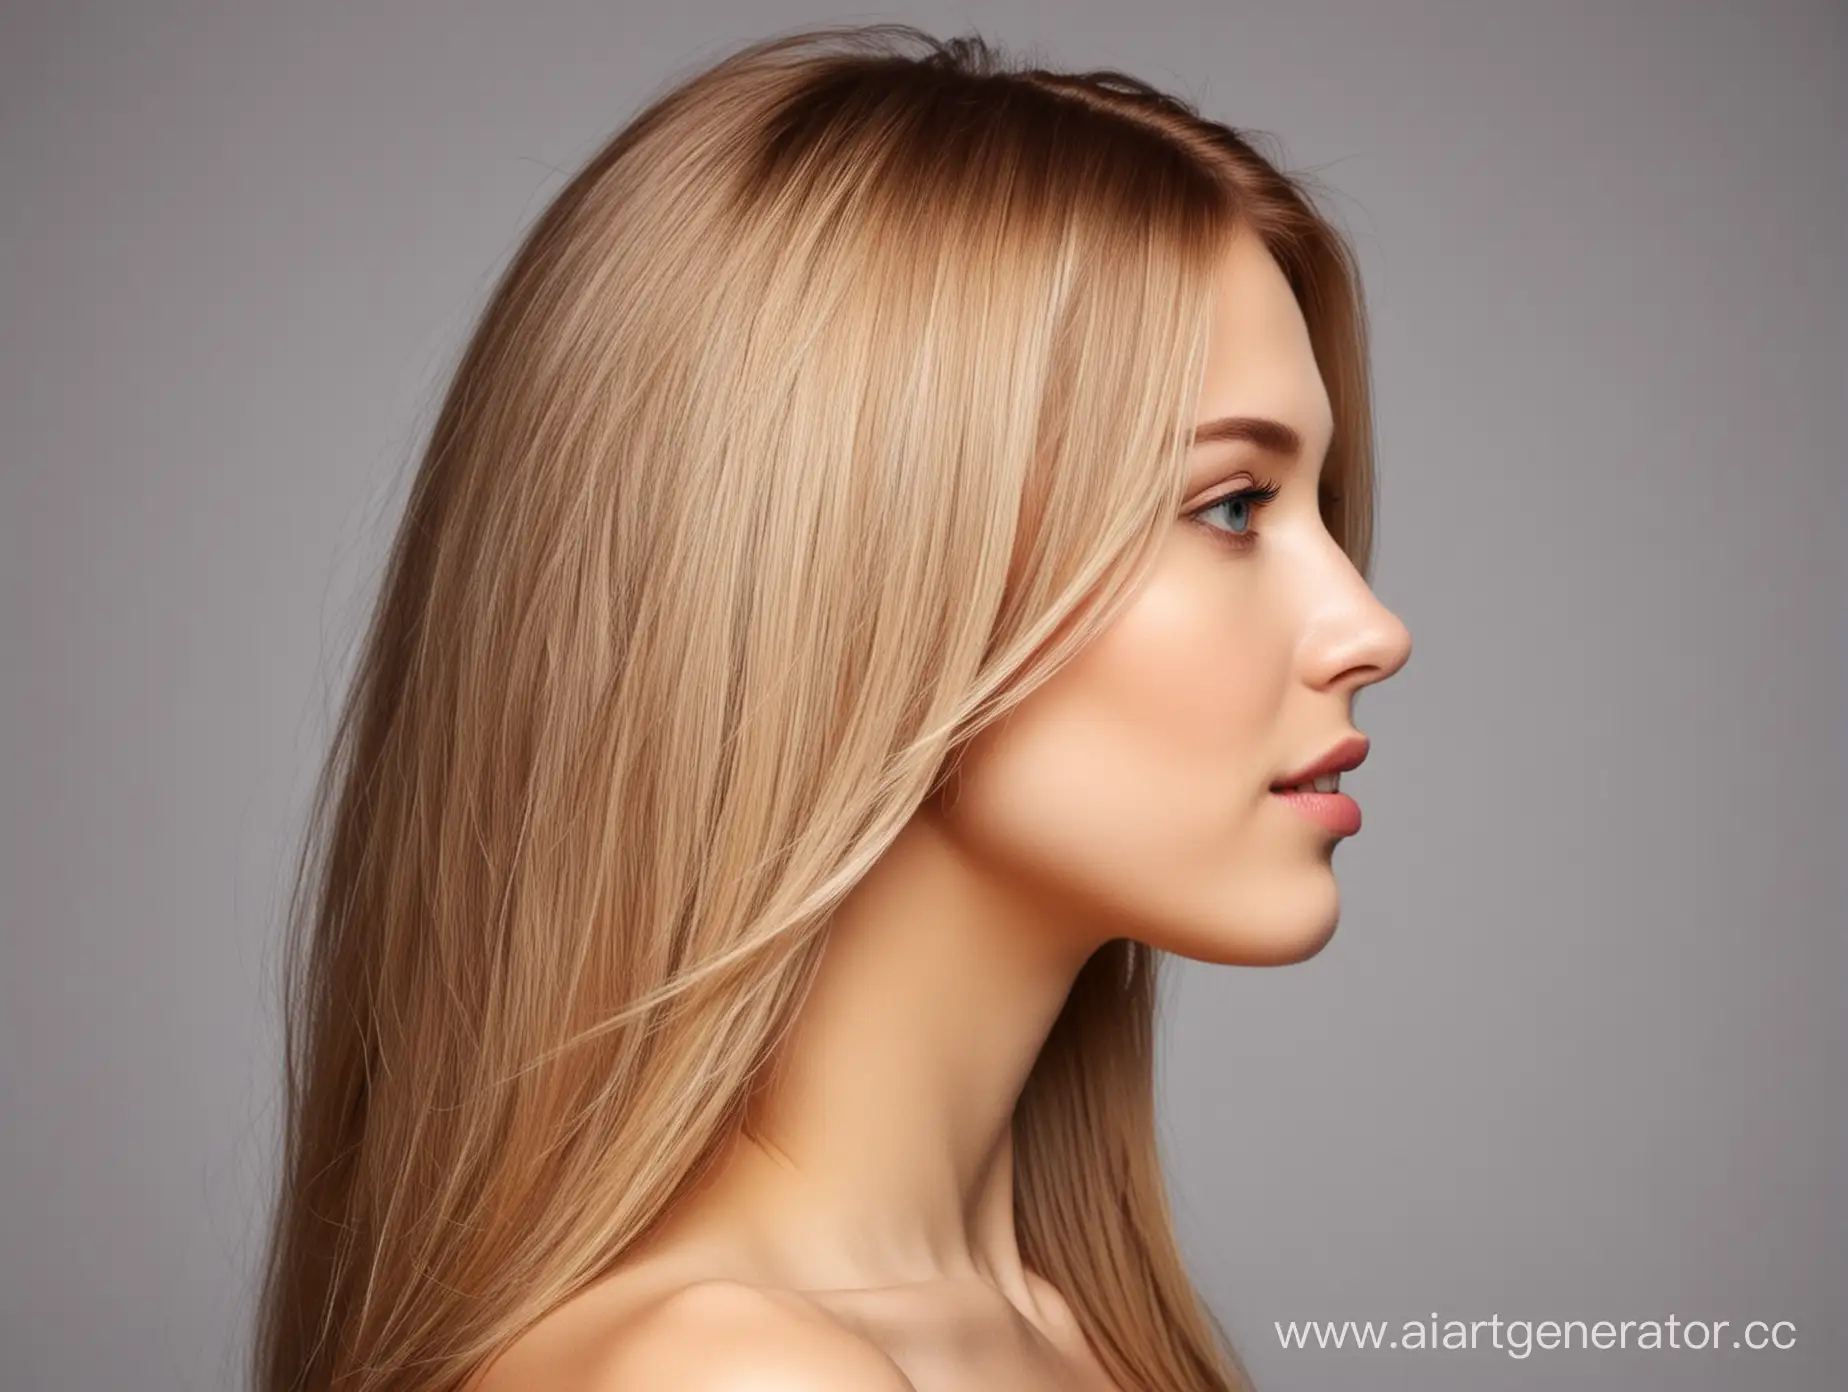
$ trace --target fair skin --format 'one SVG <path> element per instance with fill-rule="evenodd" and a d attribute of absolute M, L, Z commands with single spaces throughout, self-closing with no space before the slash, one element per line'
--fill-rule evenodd
<path fill-rule="evenodd" d="M 925 807 L 836 913 L 818 983 L 799 1020 L 757 1138 L 740 1143 L 696 1196 L 622 1269 L 552 1314 L 497 1361 L 473 1392 L 852 1388 L 859 1392 L 1111 1388 L 1060 1293 L 1023 1265 L 1013 1226 L 1010 1121 L 1020 1091 L 1081 965 L 1103 941 L 1127 936 L 1199 961 L 1275 965 L 1314 956 L 1336 928 L 1339 895 L 1330 860 L 1340 837 L 1283 803 L 1270 786 L 1352 733 L 1355 694 L 1399 670 L 1411 652 L 1408 630 L 1372 593 L 1321 521 L 1316 482 L 1334 424 L 1302 316 L 1281 271 L 1255 236 L 1241 232 L 1227 253 L 1196 422 L 1249 414 L 1287 423 L 1302 439 L 1294 462 L 1242 439 L 1197 444 L 1186 500 L 1148 585 L 1078 658 L 973 744 L 946 796 Z M 1203 507 L 1261 482 L 1280 485 L 1269 505 Z"/>

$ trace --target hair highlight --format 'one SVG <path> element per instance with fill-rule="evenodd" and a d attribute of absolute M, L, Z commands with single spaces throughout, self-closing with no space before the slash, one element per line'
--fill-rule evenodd
<path fill-rule="evenodd" d="M 1322 507 L 1363 575 L 1370 565 L 1373 472 L 1364 313 L 1351 253 L 1301 189 L 1239 133 L 1120 72 L 1060 73 L 1006 59 L 983 41 L 888 24 L 795 31 L 748 46 L 664 91 L 600 150 L 547 207 L 504 272 L 464 350 L 423 454 L 319 784 L 289 910 L 284 1158 L 251 1368 L 263 1392 L 456 1390 L 522 1330 L 615 1265 L 666 1214 L 739 1127 L 812 980 L 830 912 L 953 769 L 956 752 L 1087 643 L 1135 591 L 1178 507 L 1220 252 L 1237 228 L 1259 233 L 1298 293 L 1337 418 Z M 1017 1212 L 1023 1257 L 1062 1290 L 1111 1373 L 1125 1388 L 1218 1392 L 1250 1385 L 1234 1351 L 1192 1289 L 1174 1240 L 1155 1142 L 1156 952 L 1118 940 L 1083 968 L 1015 1114 Z"/>

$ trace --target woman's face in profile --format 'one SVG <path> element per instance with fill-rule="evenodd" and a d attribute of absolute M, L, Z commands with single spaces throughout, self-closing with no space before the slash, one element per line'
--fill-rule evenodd
<path fill-rule="evenodd" d="M 1254 233 L 1242 232 L 1231 245 L 1215 309 L 1196 423 L 1251 416 L 1281 422 L 1301 438 L 1296 460 L 1247 440 L 1206 438 L 1190 455 L 1188 496 L 1150 579 L 1113 623 L 1072 662 L 968 748 L 942 818 L 951 836 L 987 864 L 1105 937 L 1129 937 L 1198 961 L 1283 964 L 1313 955 L 1332 935 L 1339 913 L 1331 853 L 1342 836 L 1273 788 L 1356 734 L 1352 706 L 1359 689 L 1396 673 L 1410 655 L 1410 632 L 1373 594 L 1322 521 L 1317 484 L 1334 422 L 1303 317 L 1282 271 Z M 1255 503 L 1245 491 L 1275 485 L 1274 499 Z"/>

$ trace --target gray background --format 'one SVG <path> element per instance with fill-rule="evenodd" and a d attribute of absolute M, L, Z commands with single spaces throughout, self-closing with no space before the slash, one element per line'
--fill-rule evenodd
<path fill-rule="evenodd" d="M 1180 1229 L 1197 1276 L 1265 1388 L 1831 1388 L 1848 1387 L 1848 1132 L 1844 1109 L 1844 448 L 1848 22 L 1835 4 L 1622 3 L 910 4 L 874 12 L 773 4 L 522 4 L 69 4 L 6 10 L 0 39 L 0 590 L 3 957 L 0 961 L 0 1379 L 33 1392 L 234 1387 L 272 1158 L 278 1060 L 271 986 L 286 873 L 354 633 L 451 357 L 502 261 L 561 180 L 660 85 L 750 37 L 806 21 L 887 17 L 1034 46 L 1062 66 L 1116 65 L 1189 93 L 1220 119 L 1277 134 L 1287 163 L 1326 179 L 1361 254 L 1375 325 L 1383 493 L 1376 587 L 1416 635 L 1411 665 L 1357 708 L 1375 752 L 1355 781 L 1368 827 L 1338 851 L 1343 925 L 1320 957 L 1291 969 L 1177 972 L 1163 1048 L 1163 1123 Z M 1286 1352 L 1272 1321 L 1423 1318 L 1791 1319 L 1790 1352 Z"/>

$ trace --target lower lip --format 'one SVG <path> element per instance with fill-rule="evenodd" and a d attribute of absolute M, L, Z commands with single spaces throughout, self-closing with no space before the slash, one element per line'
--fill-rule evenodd
<path fill-rule="evenodd" d="M 1362 824 L 1361 812 L 1357 802 L 1351 797 L 1343 793 L 1272 791 L 1274 795 L 1308 818 L 1332 833 L 1348 837 L 1358 832 Z"/>

